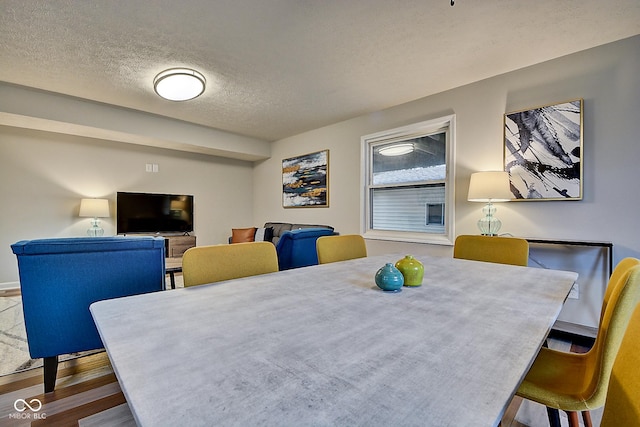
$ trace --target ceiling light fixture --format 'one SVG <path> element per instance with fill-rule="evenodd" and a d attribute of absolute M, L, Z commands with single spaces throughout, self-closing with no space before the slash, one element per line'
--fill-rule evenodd
<path fill-rule="evenodd" d="M 173 101 L 183 101 L 193 99 L 197 97 L 203 93 L 205 89 L 206 81 L 205 77 L 200 73 L 194 70 L 185 68 L 172 68 L 159 73 L 154 79 L 154 89 L 157 94 L 163 98 Z"/>
<path fill-rule="evenodd" d="M 411 143 L 404 143 L 400 144 L 391 145 L 383 147 L 378 150 L 379 154 L 386 156 L 397 156 L 406 154 L 410 153 L 414 151 L 414 145 Z"/>

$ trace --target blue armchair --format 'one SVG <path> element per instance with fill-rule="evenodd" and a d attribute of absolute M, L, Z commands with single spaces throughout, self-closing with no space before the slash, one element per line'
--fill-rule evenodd
<path fill-rule="evenodd" d="M 280 237 L 276 246 L 276 251 L 278 256 L 279 270 L 284 270 L 318 264 L 316 248 L 316 241 L 318 237 L 337 234 L 332 229 L 324 228 L 302 228 L 283 232 Z"/>
<path fill-rule="evenodd" d="M 53 391 L 56 383 L 58 355 L 102 348 L 103 345 L 89 310 L 89 305 L 96 301 L 156 291 L 164 290 L 165 276 L 164 238 L 151 237 L 116 237 L 43 239 L 17 242 L 11 246 L 18 262 L 23 308 L 29 351 L 32 358 L 44 358 L 44 380 L 45 392 Z"/>

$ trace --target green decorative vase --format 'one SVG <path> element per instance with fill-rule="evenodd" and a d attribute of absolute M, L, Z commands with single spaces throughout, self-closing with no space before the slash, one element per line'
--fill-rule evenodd
<path fill-rule="evenodd" d="M 422 285 L 423 278 L 424 274 L 424 268 L 423 264 L 412 256 L 408 255 L 396 262 L 395 266 L 402 274 L 404 278 L 404 286 L 413 287 L 417 287 Z"/>

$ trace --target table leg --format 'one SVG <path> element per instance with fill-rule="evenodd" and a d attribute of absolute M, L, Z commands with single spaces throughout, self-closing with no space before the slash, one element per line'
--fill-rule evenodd
<path fill-rule="evenodd" d="M 561 427 L 560 417 L 558 409 L 547 407 L 547 413 L 550 427 Z"/>

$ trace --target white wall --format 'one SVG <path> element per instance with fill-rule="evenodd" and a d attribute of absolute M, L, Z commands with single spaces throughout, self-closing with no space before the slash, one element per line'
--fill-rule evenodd
<path fill-rule="evenodd" d="M 69 236 L 84 236 L 91 219 L 78 217 L 79 202 L 82 197 L 98 197 L 110 199 L 112 217 L 101 222 L 107 236 L 115 234 L 115 192 L 130 191 L 186 194 L 194 194 L 195 214 L 195 234 L 199 245 L 225 243 L 232 227 L 242 224 L 252 224 L 252 163 L 244 161 L 61 134 L 0 126 L 0 286 L 9 286 L 18 280 L 16 260 L 10 249 L 10 244 L 23 239 Z M 148 162 L 159 165 L 159 173 L 146 173 L 145 166 Z"/>
<path fill-rule="evenodd" d="M 584 130 L 584 200 L 564 202 L 524 202 L 500 204 L 498 213 L 503 222 L 503 231 L 522 236 L 614 241 L 616 261 L 625 256 L 640 256 L 640 228 L 637 224 L 638 200 L 636 187 L 640 177 L 637 166 L 640 155 L 640 36 L 565 57 L 275 142 L 271 147 L 271 158 L 253 163 L 177 151 L 62 134 L 19 129 L 13 126 L 0 127 L 0 284 L 17 281 L 17 267 L 9 245 L 21 239 L 57 236 L 83 235 L 89 220 L 76 217 L 81 197 L 108 197 L 113 201 L 118 190 L 187 193 L 196 195 L 196 233 L 199 245 L 225 242 L 231 228 L 262 224 L 267 221 L 309 222 L 331 224 L 341 233 L 358 233 L 360 229 L 360 136 L 453 113 L 457 114 L 456 233 L 477 233 L 475 223 L 481 214 L 479 204 L 467 202 L 468 179 L 472 171 L 502 168 L 502 117 L 505 112 L 578 98 L 585 99 Z M 281 159 L 324 149 L 330 149 L 330 208 L 283 209 L 281 199 Z M 371 254 L 393 251 L 449 255 L 451 247 L 370 241 L 368 245 Z M 158 175 L 144 172 L 145 163 L 157 163 L 161 167 Z M 106 234 L 113 233 L 113 218 L 105 223 Z M 10 108 L 12 103 L 5 99 L 3 104 Z"/>
<path fill-rule="evenodd" d="M 640 236 L 638 191 L 640 148 L 640 36 L 631 38 L 502 75 L 405 104 L 281 140 L 273 144 L 270 159 L 256 163 L 254 177 L 254 223 L 277 220 L 332 224 L 341 234 L 360 233 L 360 136 L 454 113 L 457 117 L 456 234 L 477 234 L 476 221 L 481 215 L 481 204 L 466 202 L 469 176 L 475 171 L 503 168 L 502 122 L 504 113 L 579 98 L 584 98 L 584 201 L 517 202 L 500 204 L 497 215 L 503 222 L 502 232 L 529 237 L 599 240 L 614 241 L 616 262 L 624 256 L 640 256 Z M 283 209 L 281 202 L 281 159 L 324 149 L 330 149 L 330 208 Z M 451 247 L 368 241 L 369 253 L 396 251 L 415 253 L 451 254 Z"/>

